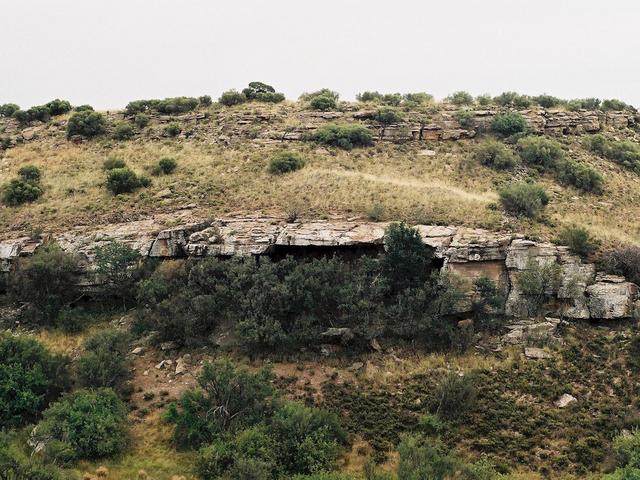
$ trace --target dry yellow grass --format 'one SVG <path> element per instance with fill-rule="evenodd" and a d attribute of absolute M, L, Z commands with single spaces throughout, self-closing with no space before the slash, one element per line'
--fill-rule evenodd
<path fill-rule="evenodd" d="M 164 423 L 160 418 L 160 414 L 156 412 L 138 423 L 133 423 L 131 430 L 131 446 L 123 456 L 105 461 L 89 462 L 80 462 L 76 468 L 77 473 L 81 474 L 94 472 L 99 466 L 105 466 L 109 471 L 108 480 L 133 480 L 138 478 L 138 472 L 143 469 L 151 480 L 170 480 L 175 476 L 184 476 L 188 480 L 196 479 L 191 473 L 193 468 L 195 453 L 191 452 L 178 452 L 171 444 L 172 427 Z"/>

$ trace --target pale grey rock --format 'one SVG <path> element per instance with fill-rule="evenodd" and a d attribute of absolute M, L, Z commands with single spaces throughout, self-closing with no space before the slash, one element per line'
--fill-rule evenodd
<path fill-rule="evenodd" d="M 564 408 L 568 406 L 573 403 L 577 402 L 577 399 L 573 396 L 569 394 L 565 393 L 555 402 L 555 405 L 559 408 Z"/>
<path fill-rule="evenodd" d="M 534 347 L 526 347 L 524 350 L 524 354 L 526 358 L 533 359 L 552 359 L 552 354 L 540 348 Z"/>
<path fill-rule="evenodd" d="M 638 297 L 638 289 L 637 285 L 627 281 L 622 277 L 610 275 L 598 275 L 594 284 L 590 285 L 585 289 L 588 296 L 588 305 L 591 318 L 600 319 L 616 319 L 629 318 L 633 316 L 636 301 Z"/>

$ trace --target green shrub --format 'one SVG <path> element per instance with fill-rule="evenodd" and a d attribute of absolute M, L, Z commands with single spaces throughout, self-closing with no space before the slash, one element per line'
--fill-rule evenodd
<path fill-rule="evenodd" d="M 76 112 L 87 111 L 94 111 L 94 108 L 90 105 L 85 104 L 85 105 L 76 106 L 73 110 Z"/>
<path fill-rule="evenodd" d="M 27 319 L 39 325 L 51 325 L 62 308 L 70 302 L 78 298 L 77 275 L 79 264 L 75 256 L 65 252 L 55 242 L 48 242 L 39 247 L 31 257 L 19 258 L 14 271 L 9 274 L 9 293 L 13 300 L 26 305 L 24 314 Z"/>
<path fill-rule="evenodd" d="M 22 180 L 30 182 L 39 182 L 41 179 L 41 172 L 38 167 L 31 165 L 27 165 L 20 168 L 18 172 L 18 175 Z"/>
<path fill-rule="evenodd" d="M 20 449 L 15 444 L 7 434 L 0 432 L 0 477 L 4 480 L 69 480 L 69 475 L 62 473 L 59 469 L 52 465 L 46 465 L 35 458 L 27 454 Z"/>
<path fill-rule="evenodd" d="M 412 229 L 392 227 L 388 241 L 388 253 L 377 258 L 365 258 L 349 263 L 337 258 L 323 258 L 300 263 L 289 257 L 277 262 L 262 259 L 259 264 L 243 259 L 223 261 L 211 258 L 195 263 L 165 262 L 140 284 L 138 301 L 140 308 L 135 330 L 153 329 L 159 331 L 161 339 L 169 339 L 187 344 L 201 343 L 221 323 L 233 320 L 239 344 L 252 350 L 277 348 L 286 349 L 317 343 L 322 333 L 331 327 L 348 328 L 355 346 L 382 334 L 415 339 L 418 334 L 420 341 L 429 346 L 448 345 L 451 340 L 451 323 L 447 318 L 460 299 L 459 289 L 447 277 L 431 275 L 431 253 Z"/>
<path fill-rule="evenodd" d="M 407 93 L 403 95 L 403 103 L 412 106 L 426 105 L 434 102 L 434 96 L 425 92 L 417 92 L 415 93 Z"/>
<path fill-rule="evenodd" d="M 604 178 L 597 170 L 587 165 L 570 160 L 565 160 L 556 165 L 556 177 L 560 183 L 567 185 L 571 185 L 583 191 L 598 194 L 603 193 Z"/>
<path fill-rule="evenodd" d="M 376 91 L 366 91 L 364 92 L 358 93 L 356 96 L 357 101 L 362 102 L 378 102 L 382 100 L 382 94 Z"/>
<path fill-rule="evenodd" d="M 148 100 L 138 100 L 129 102 L 125 108 L 125 116 L 132 116 L 138 113 L 142 113 L 146 112 L 151 111 L 153 104 L 158 101 Z"/>
<path fill-rule="evenodd" d="M 95 251 L 95 271 L 102 288 L 106 294 L 121 299 L 123 303 L 123 307 L 126 307 L 127 300 L 131 299 L 134 295 L 134 287 L 140 273 L 138 265 L 140 258 L 140 253 L 127 245 L 116 241 L 112 241 L 104 245 L 97 247 Z"/>
<path fill-rule="evenodd" d="M 542 186 L 533 183 L 519 182 L 510 185 L 499 190 L 500 199 L 504 209 L 508 212 L 518 216 L 525 216 L 531 218 L 535 218 L 539 217 L 546 206 L 549 202 L 549 197 Z"/>
<path fill-rule="evenodd" d="M 586 99 L 574 99 L 567 102 L 567 109 L 570 111 L 575 111 L 583 109 L 588 110 L 599 110 L 601 101 L 596 98 L 588 98 Z"/>
<path fill-rule="evenodd" d="M 612 160 L 619 164 L 625 168 L 633 171 L 640 175 L 640 145 L 630 141 L 620 141 L 610 140 L 600 134 L 589 136 L 585 141 L 585 146 L 590 150 L 602 157 Z"/>
<path fill-rule="evenodd" d="M 346 433 L 342 428 L 337 416 L 333 413 L 291 402 L 284 402 L 274 413 L 270 421 L 269 429 L 278 447 L 278 464 L 286 474 L 309 474 L 331 469 L 334 467 L 339 455 L 341 445 L 346 442 Z"/>
<path fill-rule="evenodd" d="M 35 421 L 43 410 L 64 391 L 70 386 L 69 377 L 67 373 L 66 359 L 60 356 L 52 354 L 33 338 L 0 334 L 0 387 L 0 429 L 4 429 L 22 426 Z"/>
<path fill-rule="evenodd" d="M 9 206 L 17 206 L 26 203 L 32 202 L 38 199 L 43 193 L 43 191 L 39 184 L 21 179 L 12 179 L 7 185 L 3 187 L 2 195 L 3 203 Z"/>
<path fill-rule="evenodd" d="M 526 137 L 519 139 L 516 146 L 518 152 L 524 163 L 542 171 L 555 169 L 560 161 L 564 158 L 564 151 L 559 143 L 543 136 L 535 136 L 531 135 Z"/>
<path fill-rule="evenodd" d="M 404 436 L 398 446 L 399 460 L 397 472 L 398 480 L 422 480 L 426 479 L 435 480 L 444 480 L 450 478 L 456 478 L 455 475 L 460 465 L 459 460 L 449 454 L 441 443 L 430 439 L 418 436 Z"/>
<path fill-rule="evenodd" d="M 469 129 L 474 127 L 475 121 L 475 115 L 472 111 L 466 110 L 458 110 L 455 115 L 456 119 L 462 128 Z"/>
<path fill-rule="evenodd" d="M 619 111 L 630 110 L 634 111 L 635 109 L 631 106 L 620 100 L 616 99 L 607 99 L 602 101 L 600 108 L 604 111 Z"/>
<path fill-rule="evenodd" d="M 336 108 L 336 100 L 330 96 L 326 96 L 320 95 L 322 96 L 316 96 L 312 97 L 309 103 L 310 107 L 314 110 L 322 111 L 326 111 L 331 110 Z"/>
<path fill-rule="evenodd" d="M 381 264 L 382 273 L 389 283 L 393 291 L 399 292 L 408 288 L 414 288 L 424 284 L 430 273 L 430 267 L 433 257 L 431 252 L 425 245 L 420 234 L 416 229 L 408 227 L 403 223 L 393 223 L 385 230 L 385 237 L 386 253 L 383 258 Z"/>
<path fill-rule="evenodd" d="M 0 150 L 6 150 L 11 147 L 13 143 L 10 137 L 6 136 L 0 136 Z"/>
<path fill-rule="evenodd" d="M 185 391 L 177 402 L 171 404 L 165 415 L 168 422 L 175 424 L 174 439 L 177 444 L 183 446 L 198 447 L 216 440 L 228 432 L 235 432 L 260 422 L 271 410 L 271 400 L 275 393 L 271 385 L 272 375 L 270 371 L 264 369 L 254 374 L 227 359 L 220 358 L 211 363 L 205 363 L 198 379 L 199 388 Z"/>
<path fill-rule="evenodd" d="M 594 253 L 600 247 L 600 242 L 592 237 L 584 227 L 570 226 L 562 229 L 557 238 L 557 243 L 559 244 L 568 246 L 572 253 L 579 255 L 583 257 L 587 257 Z"/>
<path fill-rule="evenodd" d="M 456 372 L 450 372 L 445 376 L 436 393 L 438 404 L 436 412 L 439 417 L 444 420 L 454 420 L 458 419 L 466 413 L 474 408 L 477 398 L 477 393 L 472 377 L 468 375 L 459 376 Z"/>
<path fill-rule="evenodd" d="M 138 189 L 149 185 L 150 181 L 144 177 L 140 177 L 134 172 L 127 167 L 122 168 L 115 168 L 107 171 L 106 188 L 116 195 L 124 193 L 131 193 Z"/>
<path fill-rule="evenodd" d="M 447 100 L 455 105 L 473 105 L 473 96 L 465 91 L 458 91 L 451 94 L 447 99 Z"/>
<path fill-rule="evenodd" d="M 298 99 L 305 102 L 309 102 L 313 99 L 317 97 L 327 97 L 331 99 L 336 103 L 339 99 L 339 93 L 326 88 L 324 88 L 317 91 L 308 93 L 303 93 Z"/>
<path fill-rule="evenodd" d="M 166 157 L 159 160 L 157 166 L 157 171 L 163 174 L 168 175 L 174 172 L 177 167 L 177 162 L 174 158 Z"/>
<path fill-rule="evenodd" d="M 41 105 L 39 106 L 35 106 L 25 111 L 23 110 L 14 110 L 12 117 L 18 121 L 22 127 L 34 121 L 48 122 L 50 120 L 51 114 L 48 107 L 45 105 Z"/>
<path fill-rule="evenodd" d="M 103 168 L 106 172 L 107 171 L 115 169 L 122 169 L 126 167 L 126 164 L 124 160 L 119 158 L 113 157 L 108 157 L 103 163 Z"/>
<path fill-rule="evenodd" d="M 0 117 L 4 117 L 7 118 L 12 117 L 14 113 L 20 110 L 20 108 L 17 104 L 8 103 L 6 104 L 0 105 Z"/>
<path fill-rule="evenodd" d="M 174 137 L 178 136 L 181 132 L 182 130 L 178 123 L 173 122 L 173 123 L 168 124 L 164 129 L 164 134 L 170 137 Z"/>
<path fill-rule="evenodd" d="M 496 313 L 502 313 L 506 300 L 503 289 L 498 286 L 495 281 L 486 276 L 482 276 L 474 280 L 473 284 L 474 290 L 477 296 L 472 302 L 472 310 L 474 314 L 475 321 L 480 330 L 487 330 L 495 332 L 499 326 L 495 319 Z"/>
<path fill-rule="evenodd" d="M 304 167 L 305 161 L 300 153 L 289 151 L 284 151 L 279 153 L 271 159 L 269 166 L 269 171 L 271 174 L 278 175 L 287 173 L 298 170 Z"/>
<path fill-rule="evenodd" d="M 135 115 L 134 120 L 134 124 L 140 129 L 142 129 L 149 125 L 150 121 L 150 116 L 144 113 L 139 113 Z"/>
<path fill-rule="evenodd" d="M 70 137 L 77 135 L 83 136 L 87 138 L 91 138 L 103 134 L 106 130 L 106 121 L 103 115 L 97 112 L 85 110 L 83 111 L 75 112 L 70 118 L 67 124 L 67 136 Z"/>
<path fill-rule="evenodd" d="M 504 107 L 509 106 L 517 108 L 528 108 L 531 104 L 531 98 L 526 95 L 522 95 L 512 91 L 510 92 L 504 92 L 498 96 L 494 97 L 493 101 L 497 104 Z"/>
<path fill-rule="evenodd" d="M 630 467 L 638 469 L 640 468 L 640 432 L 636 431 L 632 433 L 619 435 L 613 439 L 613 449 L 615 456 L 617 466 L 622 467 Z"/>
<path fill-rule="evenodd" d="M 166 98 L 162 100 L 155 101 L 152 105 L 158 112 L 171 115 L 172 114 L 185 113 L 194 110 L 199 104 L 198 99 L 193 97 L 174 97 L 172 98 Z"/>
<path fill-rule="evenodd" d="M 552 263 L 542 265 L 532 260 L 526 266 L 525 270 L 521 272 L 517 278 L 517 282 L 522 294 L 522 298 L 528 311 L 529 315 L 537 315 L 551 293 L 557 291 L 560 285 L 561 279 L 561 270 L 558 264 Z"/>
<path fill-rule="evenodd" d="M 382 107 L 377 110 L 373 116 L 374 120 L 384 125 L 388 125 L 397 123 L 402 122 L 403 118 L 399 111 L 394 108 L 390 107 Z"/>
<path fill-rule="evenodd" d="M 546 94 L 536 96 L 531 100 L 544 108 L 554 108 L 563 105 L 564 101 L 556 97 Z"/>
<path fill-rule="evenodd" d="M 130 123 L 126 122 L 119 122 L 115 127 L 113 132 L 112 137 L 117 140 L 126 140 L 131 139 L 134 135 L 134 131 L 133 127 Z"/>
<path fill-rule="evenodd" d="M 603 260 L 603 267 L 609 272 L 618 275 L 624 276 L 630 281 L 640 285 L 640 247 L 632 246 L 623 246 L 606 253 Z"/>
<path fill-rule="evenodd" d="M 476 147 L 473 153 L 473 158 L 482 165 L 499 170 L 506 170 L 514 168 L 518 164 L 518 160 L 510 149 L 503 144 L 499 142 L 491 140 L 487 140 Z"/>
<path fill-rule="evenodd" d="M 127 355 L 129 351 L 130 338 L 127 332 L 115 330 L 108 330 L 94 335 L 85 342 L 85 353 L 79 358 L 77 368 L 77 377 L 81 386 L 87 388 L 94 388 L 107 387 L 120 392 L 125 390 L 127 381 L 131 378 L 131 363 Z"/>
<path fill-rule="evenodd" d="M 51 114 L 48 107 L 45 105 L 41 105 L 39 106 L 34 106 L 27 110 L 27 114 L 30 121 L 36 121 L 47 122 L 50 120 Z"/>
<path fill-rule="evenodd" d="M 245 94 L 234 90 L 225 91 L 221 96 L 218 101 L 223 105 L 228 106 L 232 106 L 244 103 L 248 100 Z"/>
<path fill-rule="evenodd" d="M 209 95 L 205 95 L 198 97 L 198 102 L 200 106 L 207 107 L 212 105 L 212 97 Z"/>
<path fill-rule="evenodd" d="M 476 103 L 481 106 L 487 106 L 491 104 L 493 99 L 492 99 L 491 95 L 487 94 L 483 94 L 476 97 Z"/>
<path fill-rule="evenodd" d="M 325 124 L 309 134 L 306 138 L 321 144 L 339 147 L 348 150 L 357 147 L 363 147 L 373 145 L 373 137 L 371 131 L 363 125 L 359 124 Z"/>
<path fill-rule="evenodd" d="M 285 94 L 278 92 L 271 92 L 267 93 L 261 93 L 256 96 L 255 100 L 259 102 L 268 103 L 279 103 L 285 100 Z"/>
<path fill-rule="evenodd" d="M 128 442 L 127 421 L 127 407 L 111 389 L 99 389 L 97 390 L 79 390 L 64 397 L 59 401 L 51 405 L 43 414 L 43 418 L 38 424 L 34 434 L 35 439 L 41 441 L 46 440 L 45 453 L 52 448 L 53 440 L 57 450 L 64 446 L 69 461 L 85 459 L 90 460 L 110 457 L 123 452 Z"/>
<path fill-rule="evenodd" d="M 527 126 L 526 122 L 523 116 L 516 112 L 504 112 L 496 114 L 492 122 L 491 127 L 492 130 L 497 133 L 504 136 L 508 136 L 523 132 L 526 130 Z"/>
<path fill-rule="evenodd" d="M 48 110 L 51 116 L 56 116 L 64 114 L 70 112 L 72 109 L 71 103 L 65 100 L 55 99 L 46 104 L 45 106 Z"/>

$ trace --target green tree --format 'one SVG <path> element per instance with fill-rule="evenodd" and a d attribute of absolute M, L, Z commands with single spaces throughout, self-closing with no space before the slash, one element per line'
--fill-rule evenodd
<path fill-rule="evenodd" d="M 236 431 L 244 427 L 258 423 L 271 410 L 271 399 L 276 393 L 271 385 L 272 373 L 264 369 L 255 374 L 227 359 L 223 358 L 205 364 L 198 378 L 198 389 L 186 391 L 178 401 L 170 405 L 165 416 L 168 421 L 176 425 L 174 439 L 179 446 L 200 446 L 218 439 L 223 433 Z"/>
<path fill-rule="evenodd" d="M 135 284 L 139 278 L 139 271 L 138 266 L 140 258 L 140 253 L 127 245 L 116 241 L 112 241 L 107 244 L 96 248 L 95 255 L 95 259 L 96 273 L 100 282 L 104 287 L 107 293 L 121 299 L 125 308 L 127 300 L 133 298 Z"/>
<path fill-rule="evenodd" d="M 523 216 L 531 218 L 536 218 L 540 216 L 546 206 L 549 202 L 549 197 L 543 187 L 535 183 L 519 182 L 505 187 L 499 190 L 500 199 L 504 209 L 508 212 L 518 216 Z"/>
<path fill-rule="evenodd" d="M 516 112 L 503 112 L 495 115 L 491 125 L 492 130 L 497 133 L 504 136 L 508 136 L 523 132 L 526 130 L 527 126 L 526 122 L 523 116 Z"/>
<path fill-rule="evenodd" d="M 419 287 L 430 277 L 431 263 L 433 259 L 431 251 L 426 247 L 418 230 L 407 226 L 403 222 L 389 225 L 385 233 L 385 243 L 386 251 L 381 262 L 382 271 L 393 292 L 398 292 L 408 288 Z"/>
<path fill-rule="evenodd" d="M 88 110 L 82 110 L 74 113 L 70 118 L 67 124 L 67 136 L 70 137 L 77 135 L 83 136 L 87 138 L 91 138 L 105 133 L 106 129 L 106 121 L 103 115 L 100 113 Z"/>
<path fill-rule="evenodd" d="M 99 389 L 95 390 L 78 390 L 64 397 L 46 410 L 34 433 L 35 440 L 46 443 L 45 455 L 55 458 L 55 453 L 64 451 L 66 462 L 83 459 L 90 460 L 111 457 L 124 451 L 128 443 L 128 426 L 126 406 L 111 389 Z"/>
<path fill-rule="evenodd" d="M 131 362 L 127 355 L 129 350 L 130 337 L 127 332 L 115 330 L 108 330 L 94 335 L 85 342 L 85 353 L 79 358 L 77 368 L 77 377 L 80 384 L 86 388 L 98 388 L 107 387 L 119 392 L 124 392 L 126 388 L 126 383 L 131 377 Z"/>
<path fill-rule="evenodd" d="M 79 268 L 78 258 L 62 250 L 59 245 L 53 242 L 48 242 L 39 247 L 33 256 L 29 257 L 19 258 L 14 271 L 9 274 L 9 295 L 15 301 L 26 305 L 25 317 L 38 325 L 51 325 L 54 321 L 61 308 L 78 298 L 77 275 Z"/>
<path fill-rule="evenodd" d="M 43 410 L 64 391 L 71 385 L 67 371 L 67 361 L 64 357 L 50 353 L 38 342 L 32 338 L 0 334 L 0 407 L 0 429 L 19 427 L 35 421 Z"/>

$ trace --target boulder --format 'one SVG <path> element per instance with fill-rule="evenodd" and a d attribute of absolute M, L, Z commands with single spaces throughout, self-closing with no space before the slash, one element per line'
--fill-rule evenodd
<path fill-rule="evenodd" d="M 638 286 L 630 282 L 627 282 L 624 277 L 611 275 L 599 274 L 596 277 L 596 282 L 585 289 L 588 296 L 588 306 L 591 318 L 600 319 L 614 319 L 629 318 L 633 316 L 635 305 L 638 295 Z"/>
<path fill-rule="evenodd" d="M 528 347 L 524 349 L 524 354 L 526 358 L 533 359 L 548 359 L 552 358 L 552 354 L 540 348 L 534 347 Z"/>
<path fill-rule="evenodd" d="M 577 399 L 573 396 L 569 394 L 565 393 L 555 402 L 555 405 L 559 408 L 564 408 L 573 403 L 577 402 Z"/>
<path fill-rule="evenodd" d="M 345 344 L 351 341 L 355 336 L 352 330 L 344 327 L 340 328 L 333 327 L 328 329 L 320 335 L 326 340 L 331 341 L 337 342 L 338 341 Z"/>

